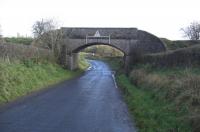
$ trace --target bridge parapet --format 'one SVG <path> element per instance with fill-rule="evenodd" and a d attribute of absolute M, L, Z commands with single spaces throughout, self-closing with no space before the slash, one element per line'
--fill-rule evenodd
<path fill-rule="evenodd" d="M 86 35 L 86 39 L 85 43 L 88 44 L 93 43 L 97 43 L 102 44 L 100 43 L 105 44 L 110 44 L 110 37 L 87 37 Z"/>
<path fill-rule="evenodd" d="M 106 36 L 101 36 L 98 30 L 97 30 L 95 34 L 93 35 L 95 36 L 90 36 L 86 35 L 86 44 L 95 43 L 100 43 L 98 44 L 103 43 L 110 44 L 110 35 Z"/>

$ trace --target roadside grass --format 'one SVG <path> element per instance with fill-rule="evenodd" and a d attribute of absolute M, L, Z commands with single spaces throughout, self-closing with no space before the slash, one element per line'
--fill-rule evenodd
<path fill-rule="evenodd" d="M 190 124 L 182 118 L 187 112 L 188 111 L 184 109 L 177 111 L 176 108 L 175 104 L 172 103 L 165 100 L 161 100 L 154 98 L 154 92 L 143 89 L 135 86 L 136 85 L 131 84 L 131 82 L 127 76 L 126 78 L 126 76 L 122 74 L 117 76 L 117 81 L 119 86 L 122 90 L 124 94 L 124 97 L 126 101 L 129 108 L 130 113 L 136 122 L 137 127 L 138 127 L 140 132 L 187 132 L 191 131 Z"/>
<path fill-rule="evenodd" d="M 129 109 L 131 115 L 137 126 L 141 132 L 192 132 L 190 131 L 198 132 L 199 128 L 199 112 L 200 108 L 198 104 L 199 99 L 198 88 L 200 85 L 199 77 L 200 69 L 197 67 L 188 68 L 178 67 L 172 67 L 168 68 L 166 67 L 162 68 L 153 66 L 148 64 L 139 64 L 133 66 L 129 76 L 125 76 L 119 69 L 116 75 L 118 85 L 122 90 L 124 97 Z M 103 59 L 110 65 L 113 70 L 121 67 L 119 61 L 114 59 Z"/>
<path fill-rule="evenodd" d="M 84 58 L 86 58 L 85 55 L 86 57 L 86 53 L 82 52 L 80 52 L 79 55 L 79 61 L 78 65 L 81 70 L 86 70 L 89 66 L 89 64 L 87 60 Z"/>
<path fill-rule="evenodd" d="M 48 86 L 59 82 L 63 80 L 69 79 L 79 75 L 82 73 L 82 70 L 72 71 L 66 70 L 64 69 L 60 66 L 59 65 L 48 62 L 44 63 L 37 63 L 37 64 L 31 61 L 27 61 L 30 63 L 25 63 L 20 61 L 10 62 L 11 61 L 0 60 L 0 104 L 8 102 L 17 98 L 18 97 L 25 95 L 37 90 L 44 88 Z"/>
<path fill-rule="evenodd" d="M 177 68 L 179 67 L 173 68 L 156 68 L 151 66 L 143 65 L 138 66 L 140 67 L 137 66 L 131 71 L 130 76 L 131 81 L 137 86 L 139 86 L 147 90 L 155 91 L 157 94 L 156 96 L 159 98 L 163 98 L 167 100 L 179 102 L 179 105 L 188 103 L 188 107 L 193 105 L 198 106 L 200 105 L 200 69 L 196 67 L 186 68 Z M 160 95 L 159 97 L 159 93 L 164 93 Z M 183 98 L 187 98 L 186 100 Z"/>
<path fill-rule="evenodd" d="M 175 107 L 177 112 L 178 112 L 184 109 L 186 113 L 179 117 L 188 122 L 192 128 L 192 131 L 197 132 L 200 130 L 200 74 L 200 70 L 198 67 L 182 68 L 184 67 L 166 68 L 159 68 L 144 64 L 142 65 L 135 66 L 130 74 L 130 79 L 132 83 L 141 89 L 148 91 L 153 93 L 152 97 L 156 98 L 154 99 L 170 102 L 175 105 L 172 107 Z"/>

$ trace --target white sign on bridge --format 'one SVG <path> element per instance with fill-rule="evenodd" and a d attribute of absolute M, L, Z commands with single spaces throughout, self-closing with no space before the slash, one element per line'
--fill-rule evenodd
<path fill-rule="evenodd" d="M 101 36 L 99 31 L 97 30 L 95 34 L 93 35 L 95 36 L 90 36 L 86 35 L 86 44 L 91 43 L 105 43 L 110 44 L 110 35 L 108 36 Z"/>
<path fill-rule="evenodd" d="M 95 37 L 101 37 L 101 36 L 98 30 L 97 30 L 94 36 Z"/>

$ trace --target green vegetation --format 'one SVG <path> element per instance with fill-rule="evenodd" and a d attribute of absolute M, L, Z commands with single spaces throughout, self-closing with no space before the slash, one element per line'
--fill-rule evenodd
<path fill-rule="evenodd" d="M 147 64 L 149 63 L 150 64 L 156 67 L 175 67 L 179 68 L 180 67 L 184 67 L 199 66 L 200 64 L 200 45 L 195 45 L 187 48 L 183 48 L 171 51 L 161 52 L 163 53 L 157 53 L 145 55 L 141 57 L 138 59 L 138 63 Z"/>
<path fill-rule="evenodd" d="M 120 57 L 123 56 L 123 52 L 122 52 L 119 50 L 113 47 L 105 45 L 94 45 L 96 46 L 92 46 L 87 48 L 82 51 L 88 53 L 93 53 L 97 56 L 104 57 L 118 57 L 116 56 Z"/>
<path fill-rule="evenodd" d="M 152 132 L 159 131 L 166 132 L 171 131 L 184 132 L 188 132 L 192 131 L 197 132 L 200 128 L 200 79 L 200 69 L 197 67 L 183 68 L 185 67 L 156 67 L 149 64 L 139 64 L 132 66 L 133 70 L 129 73 L 129 77 L 125 76 L 122 72 L 117 72 L 117 82 L 119 86 L 122 90 L 124 94 L 124 98 L 128 105 L 130 113 L 135 121 L 137 126 L 141 132 L 144 131 Z M 107 59 L 107 61 L 112 67 L 119 68 L 121 67 L 119 61 L 116 61 Z"/>
<path fill-rule="evenodd" d="M 200 83 L 199 54 L 200 48 L 199 41 L 176 41 L 164 40 L 168 42 L 168 47 L 171 51 L 163 52 L 165 53 L 150 54 L 143 56 L 134 56 L 135 61 L 135 65 L 133 65 L 128 77 L 123 74 L 123 70 L 120 69 L 123 65 L 122 57 L 121 59 L 109 56 L 105 56 L 100 54 L 92 56 L 91 58 L 95 59 L 100 59 L 106 61 L 111 66 L 113 70 L 117 71 L 117 81 L 124 94 L 124 97 L 128 105 L 130 113 L 136 121 L 136 124 L 140 131 L 149 132 L 161 131 L 164 132 L 172 131 L 181 132 L 191 132 L 189 131 L 198 132 L 200 129 Z"/>
<path fill-rule="evenodd" d="M 80 52 L 79 55 L 79 68 L 83 70 L 87 69 L 89 66 L 89 64 L 85 58 L 86 58 L 85 55 L 86 57 L 86 53 L 82 52 Z"/>
<path fill-rule="evenodd" d="M 131 82 L 142 90 L 146 92 L 150 92 L 152 95 L 152 100 L 159 101 L 163 102 L 164 104 L 169 105 L 169 108 L 174 110 L 176 110 L 172 112 L 175 113 L 174 117 L 174 120 L 179 120 L 182 122 L 176 127 L 181 127 L 182 123 L 185 126 L 191 126 L 194 132 L 200 129 L 200 116 L 199 118 L 200 112 L 200 69 L 192 67 L 188 68 L 181 68 L 177 67 L 173 68 L 161 68 L 153 67 L 150 65 L 137 65 L 139 66 L 135 66 L 130 74 L 130 78 Z M 189 131 L 185 128 L 183 129 L 179 128 L 183 131 Z"/>
<path fill-rule="evenodd" d="M 14 37 L 8 38 L 10 37 L 6 37 L 4 38 L 5 42 L 9 43 L 13 43 L 22 44 L 29 45 L 33 42 L 33 38 L 29 37 Z"/>
<path fill-rule="evenodd" d="M 95 57 L 91 59 L 96 59 L 94 58 L 104 61 L 109 64 L 112 69 L 113 70 L 119 72 L 120 72 L 124 69 L 122 69 L 124 64 L 123 63 L 123 58 L 121 57 Z"/>
<path fill-rule="evenodd" d="M 123 59 L 124 53 L 121 51 L 113 47 L 105 45 L 94 45 L 96 46 L 92 46 L 85 49 L 83 51 L 85 54 L 85 58 L 92 59 L 97 59 L 105 61 L 111 65 L 112 65 L 113 70 L 117 71 L 118 70 L 123 66 Z"/>
<path fill-rule="evenodd" d="M 69 79 L 81 74 L 88 66 L 88 62 L 84 59 L 84 55 L 80 54 L 79 65 L 80 69 L 75 71 L 70 71 L 62 68 L 60 65 L 56 64 L 57 60 L 52 52 L 46 49 L 39 48 L 32 46 L 26 45 L 12 44 L 14 43 L 9 44 L 5 43 L 6 44 L 0 44 L 0 100 L 0 104 L 3 103 L 14 100 L 18 97 L 22 96 L 46 87 L 49 85 L 51 85 L 63 80 Z M 16 39 L 18 41 L 19 38 Z"/>
<path fill-rule="evenodd" d="M 0 63 L 0 104 L 3 103 L 16 99 L 18 97 L 28 94 L 32 92 L 46 87 L 49 85 L 54 84 L 63 80 L 69 79 L 74 77 L 78 75 L 82 72 L 81 70 L 73 71 L 65 70 L 58 65 L 47 62 L 45 63 L 35 63 L 32 61 L 28 60 L 24 62 L 23 63 L 19 61 L 13 62 L 8 62 L 1 60 Z"/>
<path fill-rule="evenodd" d="M 121 57 L 106 57 L 108 58 L 103 58 L 102 60 L 107 62 L 112 68 L 114 71 L 118 71 L 118 73 L 120 69 L 121 71 L 121 67 L 122 69 L 124 64 L 123 63 L 123 58 Z"/>
<path fill-rule="evenodd" d="M 175 105 L 174 105 L 169 102 L 163 100 L 159 100 L 155 98 L 155 93 L 151 91 L 142 89 L 131 84 L 129 78 L 124 75 L 121 75 L 117 76 L 117 81 L 119 85 L 123 90 L 125 96 L 124 96 L 129 108 L 130 113 L 136 121 L 137 126 L 141 132 L 157 132 L 155 131 L 162 132 L 172 131 L 189 132 L 190 130 L 190 126 L 185 122 L 183 120 L 182 116 L 186 113 L 185 110 L 183 110 L 177 111 Z"/>
<path fill-rule="evenodd" d="M 181 48 L 185 48 L 199 44 L 200 44 L 200 41 L 198 40 L 180 40 L 172 41 L 168 39 L 164 38 L 161 38 L 161 40 L 165 43 L 168 50 L 175 50 Z"/>

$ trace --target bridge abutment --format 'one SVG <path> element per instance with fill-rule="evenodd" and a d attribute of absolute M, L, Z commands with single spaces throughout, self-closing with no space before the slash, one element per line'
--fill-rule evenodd
<path fill-rule="evenodd" d="M 124 58 L 124 69 L 127 74 L 129 72 L 131 59 L 132 57 L 128 55 L 125 55 Z"/>
<path fill-rule="evenodd" d="M 67 59 L 68 57 L 68 67 L 70 70 L 74 70 L 78 68 L 78 53 L 73 53 L 69 55 L 68 55 Z"/>

